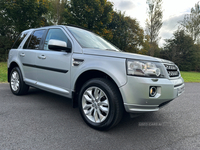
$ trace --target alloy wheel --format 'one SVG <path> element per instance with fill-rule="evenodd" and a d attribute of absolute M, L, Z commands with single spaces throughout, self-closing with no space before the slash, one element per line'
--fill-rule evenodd
<path fill-rule="evenodd" d="M 109 113 L 109 101 L 107 96 L 103 90 L 97 87 L 93 86 L 94 87 L 90 87 L 86 90 L 85 91 L 82 97 L 82 108 L 85 115 L 89 120 L 95 123 L 100 123 L 104 121 L 107 117 Z"/>

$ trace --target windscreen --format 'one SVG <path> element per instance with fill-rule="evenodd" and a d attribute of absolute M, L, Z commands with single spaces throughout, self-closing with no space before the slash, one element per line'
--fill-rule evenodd
<path fill-rule="evenodd" d="M 97 35 L 93 33 L 86 30 L 74 27 L 68 26 L 69 31 L 70 31 L 75 38 L 83 48 L 89 48 L 100 49 L 107 50 L 120 51 L 119 49 L 104 39 Z"/>

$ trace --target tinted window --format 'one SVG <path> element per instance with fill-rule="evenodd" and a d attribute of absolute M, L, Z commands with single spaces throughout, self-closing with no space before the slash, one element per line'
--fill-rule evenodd
<path fill-rule="evenodd" d="M 28 33 L 28 31 L 24 32 L 23 32 L 19 35 L 12 48 L 16 49 L 17 48 L 18 48 L 20 44 L 26 36 Z"/>
<path fill-rule="evenodd" d="M 45 30 L 36 30 L 38 31 L 34 31 L 33 36 L 32 34 L 31 39 L 29 43 L 28 49 L 39 49 L 40 42 L 44 33 Z"/>
<path fill-rule="evenodd" d="M 54 39 L 64 41 L 67 43 L 68 38 L 67 37 L 61 29 L 50 29 L 48 32 L 47 36 L 45 40 L 44 46 L 44 50 L 49 50 L 48 47 L 48 43 L 50 39 Z"/>
<path fill-rule="evenodd" d="M 27 49 L 28 47 L 29 42 L 31 37 L 31 34 L 26 41 L 23 47 L 23 49 Z"/>

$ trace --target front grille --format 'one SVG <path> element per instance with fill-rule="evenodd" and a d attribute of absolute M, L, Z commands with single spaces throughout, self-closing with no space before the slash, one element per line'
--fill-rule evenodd
<path fill-rule="evenodd" d="M 164 64 L 167 71 L 169 75 L 169 77 L 175 77 L 179 76 L 179 72 L 177 67 L 175 66 L 177 65 L 172 65 Z"/>

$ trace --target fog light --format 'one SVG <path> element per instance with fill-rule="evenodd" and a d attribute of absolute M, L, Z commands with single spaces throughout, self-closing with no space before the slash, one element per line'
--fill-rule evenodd
<path fill-rule="evenodd" d="M 150 97 L 154 97 L 157 93 L 157 87 L 153 86 L 151 86 L 149 90 L 149 95 Z"/>

